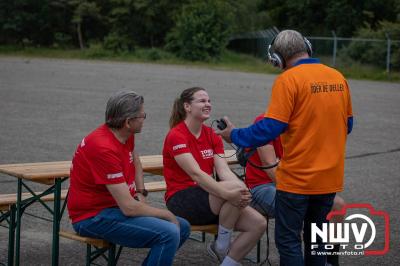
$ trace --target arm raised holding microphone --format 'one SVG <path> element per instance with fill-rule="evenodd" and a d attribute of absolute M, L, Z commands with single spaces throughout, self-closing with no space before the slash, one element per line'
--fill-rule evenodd
<path fill-rule="evenodd" d="M 223 119 L 227 127 L 222 130 L 217 130 L 216 133 L 222 137 L 225 141 L 229 143 L 233 143 L 238 146 L 243 147 L 252 147 L 254 148 L 262 146 L 279 136 L 286 128 L 288 124 L 277 120 L 269 118 L 265 118 L 243 130 L 235 128 L 234 124 L 233 124 L 226 115 Z"/>
<path fill-rule="evenodd" d="M 273 84 L 270 102 L 262 120 L 246 128 L 235 128 L 228 118 L 224 117 L 227 127 L 223 130 L 217 131 L 227 142 L 231 142 L 241 147 L 251 147 L 255 148 L 266 144 L 280 135 L 283 148 L 283 156 L 276 172 L 276 228 L 275 239 L 280 255 L 281 265 L 304 265 L 304 261 L 309 265 L 325 265 L 326 257 L 322 256 L 311 255 L 311 223 L 315 223 L 320 227 L 326 220 L 326 216 L 331 209 L 336 192 L 343 191 L 343 185 L 345 149 L 347 135 L 352 131 L 353 119 L 350 91 L 347 82 L 341 73 L 334 69 L 321 64 L 319 60 L 311 57 L 312 53 L 311 43 L 297 31 L 291 30 L 286 30 L 279 33 L 272 41 L 268 48 L 268 57 L 270 62 L 283 70 Z M 304 222 L 304 257 L 303 257 L 300 240 Z M 317 242 L 319 248 L 314 251 L 324 251 L 322 243 Z"/>

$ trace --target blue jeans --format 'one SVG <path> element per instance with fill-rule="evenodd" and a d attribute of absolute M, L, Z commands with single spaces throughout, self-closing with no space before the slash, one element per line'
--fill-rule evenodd
<path fill-rule="evenodd" d="M 311 223 L 316 223 L 320 229 L 323 222 L 327 222 L 326 217 L 332 207 L 335 193 L 318 195 L 305 195 L 286 192 L 277 190 L 276 196 L 275 217 L 275 240 L 280 256 L 280 265 L 285 266 L 297 266 L 306 265 L 325 266 L 326 262 L 326 256 L 311 255 Z M 312 250 L 317 251 L 324 251 L 321 239 L 317 237 L 318 248 Z M 301 242 L 301 233 L 304 224 L 303 240 L 304 242 L 304 260 L 303 258 Z"/>
<path fill-rule="evenodd" d="M 178 249 L 186 240 L 189 236 L 190 232 L 190 224 L 184 219 L 177 217 L 181 227 L 165 220 L 153 217 L 128 217 L 123 214 L 119 208 L 108 208 L 101 211 L 97 216 L 72 224 L 78 235 L 104 239 L 112 243 L 126 247 L 137 248 L 150 248 L 149 253 L 142 265 L 172 265 L 175 254 Z"/>
<path fill-rule="evenodd" d="M 251 206 L 263 215 L 268 217 L 271 218 L 275 217 L 275 197 L 276 191 L 275 184 L 271 182 L 271 183 L 264 184 L 256 186 L 251 189 L 252 199 Z"/>

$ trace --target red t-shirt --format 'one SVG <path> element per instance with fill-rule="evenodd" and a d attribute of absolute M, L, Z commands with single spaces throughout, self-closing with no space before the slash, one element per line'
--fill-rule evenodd
<path fill-rule="evenodd" d="M 134 136 L 130 137 L 125 144 L 119 142 L 109 128 L 103 124 L 83 139 L 76 151 L 73 159 L 70 174 L 70 185 L 68 199 L 68 211 L 73 223 L 93 217 L 106 208 L 117 206 L 116 202 L 106 187 L 107 184 L 116 184 L 125 182 L 128 184 L 131 194 L 134 195 L 135 191 L 134 183 L 135 177 L 135 168 L 133 162 Z"/>
<path fill-rule="evenodd" d="M 265 184 L 273 182 L 272 180 L 264 170 L 256 168 L 247 163 L 246 168 L 246 175 L 245 182 L 247 187 L 251 189 L 259 185 Z M 276 158 L 282 158 L 283 150 L 280 138 L 279 136 L 275 139 L 267 144 L 273 145 L 275 152 Z M 262 166 L 262 163 L 259 156 L 258 152 L 255 152 L 249 159 L 253 164 L 257 165 Z M 255 119 L 254 124 L 264 118 L 264 113 Z"/>
<path fill-rule="evenodd" d="M 199 138 L 196 138 L 189 130 L 183 121 L 169 131 L 164 142 L 163 153 L 164 176 L 166 181 L 167 189 L 165 195 L 165 201 L 169 201 L 167 200 L 178 191 L 197 185 L 192 179 L 177 163 L 174 157 L 184 153 L 191 153 L 201 169 L 209 175 L 212 175 L 214 168 L 214 154 L 224 154 L 223 142 L 220 136 L 216 135 L 212 128 L 202 125 L 202 129 Z"/>

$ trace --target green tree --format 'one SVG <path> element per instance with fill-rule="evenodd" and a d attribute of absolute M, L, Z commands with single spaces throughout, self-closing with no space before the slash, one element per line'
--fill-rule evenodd
<path fill-rule="evenodd" d="M 85 19 L 91 18 L 99 20 L 101 19 L 100 10 L 96 3 L 86 0 L 69 0 L 68 4 L 73 8 L 73 12 L 72 21 L 76 26 L 76 31 L 79 43 L 79 45 L 80 49 L 84 49 L 85 45 L 84 46 L 83 29 L 82 30 Z"/>
<path fill-rule="evenodd" d="M 370 25 L 373 29 L 377 27 L 382 20 L 394 21 L 396 18 L 397 0 L 366 0 L 362 1 L 346 0 L 328 0 L 324 1 L 314 0 L 285 0 L 281 1 L 265 0 L 260 7 L 268 13 L 273 24 L 279 28 L 293 28 L 310 35 L 330 35 L 331 31 L 335 29 L 337 36 L 351 36 L 360 27 L 366 24 Z"/>
<path fill-rule="evenodd" d="M 232 30 L 233 34 L 245 33 L 265 29 L 273 26 L 273 25 L 269 17 L 268 12 L 262 9 L 262 5 L 265 0 L 227 0 L 227 2 L 230 7 L 232 11 L 233 17 L 235 18 L 232 22 Z"/>
<path fill-rule="evenodd" d="M 12 1 L 0 1 L 0 42 L 6 43 L 19 44 L 27 43 L 32 44 L 48 45 L 52 44 L 54 35 L 53 29 L 54 16 L 52 16 L 51 7 L 48 0 L 14 0 Z"/>
<path fill-rule="evenodd" d="M 171 30 L 175 23 L 174 19 L 176 15 L 180 10 L 183 4 L 187 3 L 189 0 L 177 0 L 173 1 L 167 0 L 160 0 L 156 1 L 152 0 L 137 0 L 134 2 L 135 12 L 135 20 L 136 28 L 135 32 L 138 37 L 137 42 L 145 46 L 155 47 L 164 46 L 166 34 Z"/>
<path fill-rule="evenodd" d="M 216 1 L 209 0 L 205 1 L 194 1 L 184 6 L 181 12 L 176 19 L 176 25 L 167 36 L 167 48 L 183 58 L 191 60 L 200 60 L 204 61 L 219 57 L 226 46 L 231 32 L 232 16 L 230 7 L 225 3 L 221 1 Z"/>
<path fill-rule="evenodd" d="M 184 3 L 188 2 L 188 0 L 178 0 L 174 1 L 164 0 L 110 0 L 111 6 L 108 18 L 111 26 L 108 35 L 105 39 L 105 46 L 110 49 L 117 50 L 133 49 L 133 46 L 137 45 L 147 47 L 164 47 L 166 34 L 171 30 L 175 23 L 174 18 Z"/>

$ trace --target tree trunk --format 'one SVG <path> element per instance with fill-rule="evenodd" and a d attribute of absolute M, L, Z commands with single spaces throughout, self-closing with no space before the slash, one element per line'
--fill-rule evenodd
<path fill-rule="evenodd" d="M 82 38 L 81 24 L 79 21 L 77 24 L 77 32 L 79 43 L 80 49 L 82 50 L 84 49 L 83 36 Z"/>

